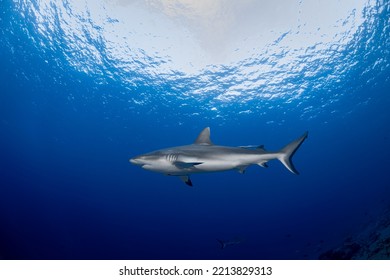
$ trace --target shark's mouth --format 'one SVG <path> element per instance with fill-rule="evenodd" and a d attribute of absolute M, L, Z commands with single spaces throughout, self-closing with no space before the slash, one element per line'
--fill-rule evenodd
<path fill-rule="evenodd" d="M 143 164 L 139 166 L 142 167 L 142 168 L 147 170 L 151 170 L 152 168 L 151 169 L 152 165 L 150 164 Z"/>
<path fill-rule="evenodd" d="M 137 158 L 131 158 L 129 161 L 130 163 L 141 166 L 145 164 L 142 162 Z"/>

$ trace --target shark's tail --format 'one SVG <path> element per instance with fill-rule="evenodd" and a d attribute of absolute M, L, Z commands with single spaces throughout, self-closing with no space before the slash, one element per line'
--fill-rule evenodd
<path fill-rule="evenodd" d="M 302 136 L 288 144 L 278 152 L 278 158 L 283 164 L 287 169 L 293 173 L 298 175 L 299 173 L 294 166 L 292 162 L 292 158 L 296 151 L 308 136 L 308 132 L 306 131 Z"/>

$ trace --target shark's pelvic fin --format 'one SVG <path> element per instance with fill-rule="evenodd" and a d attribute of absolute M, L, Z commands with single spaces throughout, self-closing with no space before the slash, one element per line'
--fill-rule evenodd
<path fill-rule="evenodd" d="M 308 132 L 306 131 L 302 136 L 295 140 L 290 143 L 280 150 L 278 158 L 283 164 L 287 169 L 293 173 L 298 175 L 299 173 L 294 166 L 292 162 L 292 158 L 296 151 L 308 136 Z"/>
<path fill-rule="evenodd" d="M 182 181 L 189 186 L 191 186 L 192 188 L 193 185 L 191 180 L 189 176 L 179 176 Z"/>
<path fill-rule="evenodd" d="M 244 174 L 246 169 L 248 166 L 249 165 L 241 165 L 243 166 L 238 166 L 237 169 L 240 174 Z"/>
<path fill-rule="evenodd" d="M 203 145 L 213 145 L 213 144 L 210 139 L 210 129 L 211 128 L 207 127 L 202 130 L 202 131 L 198 136 L 194 143 L 194 144 Z"/>

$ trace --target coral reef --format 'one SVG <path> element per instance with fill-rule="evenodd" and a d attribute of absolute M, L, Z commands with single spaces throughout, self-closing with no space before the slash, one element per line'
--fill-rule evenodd
<path fill-rule="evenodd" d="M 344 241 L 339 247 L 324 252 L 319 255 L 319 259 L 326 260 L 339 260 L 360 259 L 367 260 L 371 259 L 375 260 L 386 259 L 390 259 L 390 207 L 377 219 L 366 226 L 362 231 L 355 235 L 347 238 Z"/>

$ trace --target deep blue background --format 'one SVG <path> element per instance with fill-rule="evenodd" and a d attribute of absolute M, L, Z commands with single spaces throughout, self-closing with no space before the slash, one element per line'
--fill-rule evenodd
<path fill-rule="evenodd" d="M 368 223 L 375 222 L 376 217 L 390 204 L 389 99 L 389 67 L 379 71 L 373 67 L 371 75 L 358 75 L 363 68 L 380 58 L 389 63 L 389 28 L 388 23 L 389 11 L 387 1 L 377 19 L 380 39 L 369 41 L 378 52 L 371 52 L 367 57 L 363 47 L 356 55 L 361 55 L 361 64 L 356 69 L 356 76 L 347 77 L 345 87 L 354 89 L 353 95 L 343 94 L 333 106 L 337 114 L 325 110 L 314 118 L 302 119 L 300 112 L 287 103 L 264 116 L 254 114 L 225 117 L 223 124 L 219 119 L 182 117 L 180 126 L 176 112 L 183 110 L 171 99 L 169 106 L 162 106 L 156 101 L 135 110 L 129 110 L 126 97 L 106 98 L 124 90 L 115 80 L 100 86 L 93 78 L 70 67 L 58 67 L 58 59 L 67 65 L 60 53 L 43 52 L 33 44 L 24 29 L 32 28 L 19 16 L 10 1 L 1 1 L 0 21 L 0 257 L 10 259 L 292 259 L 317 258 L 320 253 L 341 243 L 347 238 L 356 234 Z M 222 145 L 264 144 L 267 149 L 278 149 L 309 129 L 309 137 L 296 154 L 293 162 L 302 175 L 293 176 L 279 162 L 270 162 L 270 168 L 250 167 L 245 175 L 235 172 L 195 175 L 192 179 L 195 187 L 189 188 L 176 178 L 148 172 L 128 163 L 130 157 L 156 149 L 191 143 L 205 126 L 211 126 L 213 142 Z M 242 244 L 221 250 L 216 239 L 231 239 L 237 236 L 245 238 Z M 307 106 L 321 107 L 325 93 L 318 93 L 322 98 L 312 98 Z M 266 124 L 271 119 L 284 121 L 278 125 Z M 367 83 L 368 76 L 375 81 Z"/>

